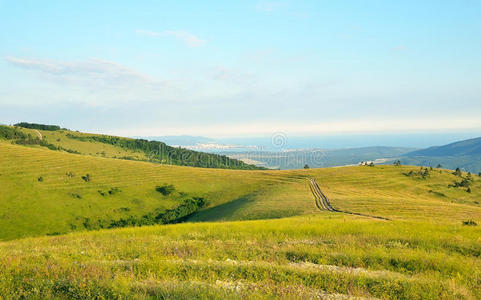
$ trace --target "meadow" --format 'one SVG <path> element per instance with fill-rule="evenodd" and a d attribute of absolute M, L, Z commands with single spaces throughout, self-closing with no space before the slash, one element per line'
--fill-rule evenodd
<path fill-rule="evenodd" d="M 481 248 L 479 228 L 457 224 L 432 224 L 428 222 L 384 221 L 331 213 L 272 220 L 243 221 L 219 223 L 194 223 L 108 230 L 84 233 L 76 233 L 55 237 L 32 238 L 0 243 L 0 294 L 8 298 L 147 299 L 151 298 L 198 299 L 217 298 L 221 299 L 270 298 L 337 298 L 352 297 L 410 299 L 475 299 L 481 297 Z"/>
<path fill-rule="evenodd" d="M 236 170 L 188 167 L 67 153 L 33 146 L 22 146 L 0 141 L 0 259 L 0 298 L 154 299 L 163 298 L 201 299 L 290 298 L 343 298 L 350 297 L 412 299 L 476 299 L 481 297 L 481 221 L 481 177 L 466 173 L 453 174 L 452 170 L 399 166 L 363 166 L 280 171 L 268 170 Z M 202 197 L 207 204 L 179 224 L 106 229 L 101 225 L 120 218 L 137 218 L 153 211 L 165 211 L 181 206 L 185 197 Z M 308 178 L 315 178 L 335 209 L 381 217 L 388 220 L 318 210 L 308 184 Z M 165 196 L 156 188 L 173 185 L 176 189 Z M 464 186 L 454 186 L 465 179 L 471 191 Z"/>

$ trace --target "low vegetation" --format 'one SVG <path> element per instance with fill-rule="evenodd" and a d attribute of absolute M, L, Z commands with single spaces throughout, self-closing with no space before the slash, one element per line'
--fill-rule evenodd
<path fill-rule="evenodd" d="M 275 220 L 263 220 L 242 222 L 182 224 L 106 230 L 94 232 L 30 239 L 0 243 L 0 293 L 8 298 L 69 298 L 140 299 L 163 298 L 198 299 L 215 298 L 221 299 L 272 298 L 320 298 L 350 296 L 401 299 L 473 299 L 481 297 L 479 279 L 481 275 L 479 232 L 476 227 L 444 224 L 433 225 L 428 222 L 384 221 L 332 213 Z"/>
<path fill-rule="evenodd" d="M 66 138 L 63 130 L 41 131 L 43 141 L 70 141 L 73 148 L 103 155 L 79 155 L 47 149 L 39 145 L 22 146 L 15 142 L 26 137 L 31 129 L 0 127 L 3 138 L 0 146 L 0 297 L 19 299 L 27 298 L 134 299 L 165 298 L 197 299 L 296 298 L 341 298 L 346 296 L 403 299 L 481 299 L 481 250 L 478 224 L 481 220 L 481 178 L 461 171 L 406 166 L 401 164 L 283 171 L 263 170 L 236 170 L 188 167 L 112 158 L 113 154 L 122 155 L 140 153 L 96 141 L 82 141 Z M 322 211 L 317 208 L 308 181 L 314 178 L 334 208 L 356 214 Z"/>

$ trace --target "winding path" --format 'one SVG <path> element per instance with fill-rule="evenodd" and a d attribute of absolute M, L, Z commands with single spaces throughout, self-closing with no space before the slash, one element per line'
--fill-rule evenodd
<path fill-rule="evenodd" d="M 35 128 L 34 131 L 38 136 L 41 141 L 43 138 L 42 134 L 37 130 Z"/>
<path fill-rule="evenodd" d="M 369 215 L 358 213 L 347 211 L 339 210 L 333 207 L 330 202 L 329 200 L 321 190 L 317 182 L 314 178 L 310 178 L 309 180 L 309 184 L 311 191 L 313 194 L 315 199 L 315 203 L 317 208 L 322 211 L 324 210 L 332 212 L 338 212 L 343 213 L 368 217 L 385 220 L 391 220 L 389 219 L 384 217 Z"/>

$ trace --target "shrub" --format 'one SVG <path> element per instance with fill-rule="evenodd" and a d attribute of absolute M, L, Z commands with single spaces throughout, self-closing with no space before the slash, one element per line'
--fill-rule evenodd
<path fill-rule="evenodd" d="M 430 173 L 428 168 L 424 168 L 422 167 L 417 171 L 415 172 L 411 170 L 411 171 L 407 173 L 402 173 L 406 176 L 411 177 L 419 177 L 423 179 L 430 177 Z"/>
<path fill-rule="evenodd" d="M 459 167 L 457 168 L 456 169 L 452 174 L 457 176 L 461 176 L 462 174 L 462 173 Z"/>
<path fill-rule="evenodd" d="M 89 182 L 91 179 L 91 178 L 90 174 L 87 173 L 86 175 L 81 177 L 85 182 Z"/>
<path fill-rule="evenodd" d="M 463 178 L 460 182 L 456 182 L 455 180 L 454 184 L 447 186 L 450 187 L 463 187 L 470 188 L 471 182 L 470 178 L 469 177 L 465 177 L 467 178 Z"/>
<path fill-rule="evenodd" d="M 308 164 L 305 164 L 304 169 L 309 169 L 310 168 Z"/>
<path fill-rule="evenodd" d="M 113 195 L 119 193 L 121 191 L 118 187 L 115 187 L 111 188 L 108 192 L 109 195 Z"/>
<path fill-rule="evenodd" d="M 471 220 L 465 220 L 467 221 L 463 221 L 462 224 L 466 226 L 477 226 L 477 223 L 475 221 Z"/>
<path fill-rule="evenodd" d="M 175 191 L 175 187 L 173 185 L 169 185 L 165 184 L 164 185 L 156 187 L 156 191 L 160 193 L 165 196 L 169 195 L 170 194 Z"/>
<path fill-rule="evenodd" d="M 40 177 L 39 176 L 37 180 L 39 181 L 37 182 L 43 182 L 43 177 L 41 176 Z"/>

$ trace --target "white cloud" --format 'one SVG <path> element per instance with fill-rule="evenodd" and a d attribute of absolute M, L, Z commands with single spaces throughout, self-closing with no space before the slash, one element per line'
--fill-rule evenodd
<path fill-rule="evenodd" d="M 199 47 L 205 45 L 206 41 L 191 33 L 187 31 L 179 30 L 165 30 L 161 32 L 158 32 L 146 30 L 136 30 L 137 34 L 140 35 L 154 37 L 168 36 L 173 37 L 178 40 L 184 43 L 190 47 Z"/>
<path fill-rule="evenodd" d="M 94 87 L 115 88 L 141 84 L 159 84 L 147 75 L 139 73 L 134 70 L 113 62 L 97 59 L 91 59 L 84 61 L 71 62 L 23 58 L 7 57 L 5 60 L 11 65 L 32 71 L 38 72 L 47 76 L 51 79 L 65 83 L 69 83 L 81 85 L 86 85 Z"/>

